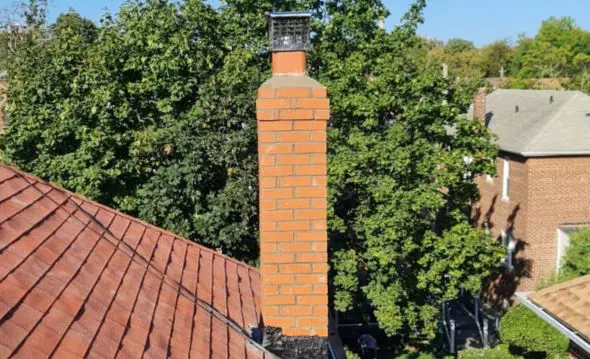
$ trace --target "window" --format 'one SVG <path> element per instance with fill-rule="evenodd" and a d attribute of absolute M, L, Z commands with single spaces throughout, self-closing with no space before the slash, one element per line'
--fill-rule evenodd
<path fill-rule="evenodd" d="M 509 196 L 510 174 L 510 163 L 508 159 L 503 159 L 503 174 L 502 199 L 505 200 L 509 200 Z"/>
<path fill-rule="evenodd" d="M 514 253 L 516 249 L 516 241 L 510 232 L 507 232 L 503 230 L 501 232 L 502 243 L 506 250 L 506 254 L 505 258 L 503 258 L 501 262 L 503 266 L 505 266 L 508 270 L 512 271 L 514 268 L 513 261 Z"/>
<path fill-rule="evenodd" d="M 570 239 L 572 235 L 578 231 L 585 229 L 588 229 L 588 227 L 582 226 L 568 226 L 566 227 L 562 227 L 557 229 L 557 254 L 556 269 L 559 270 L 563 262 L 563 258 L 565 255 L 570 245 Z"/>

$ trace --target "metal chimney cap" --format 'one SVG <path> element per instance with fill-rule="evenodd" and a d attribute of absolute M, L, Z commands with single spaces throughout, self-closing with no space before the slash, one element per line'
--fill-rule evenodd
<path fill-rule="evenodd" d="M 305 51 L 310 49 L 311 45 L 310 39 L 311 25 L 310 27 L 311 12 L 273 12 L 268 14 L 270 21 L 270 31 L 269 36 L 271 51 L 275 52 L 286 51 Z"/>

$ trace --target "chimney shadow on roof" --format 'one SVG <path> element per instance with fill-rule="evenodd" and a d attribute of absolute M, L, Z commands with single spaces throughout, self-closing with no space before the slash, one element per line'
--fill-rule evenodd
<path fill-rule="evenodd" d="M 491 111 L 486 113 L 484 121 L 485 126 L 489 128 L 490 126 L 490 124 L 494 115 L 495 114 Z"/>

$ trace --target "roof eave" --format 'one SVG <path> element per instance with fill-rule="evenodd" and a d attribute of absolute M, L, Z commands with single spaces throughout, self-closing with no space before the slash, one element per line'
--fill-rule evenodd
<path fill-rule="evenodd" d="M 590 354 L 590 342 L 587 340 L 577 332 L 571 329 L 565 325 L 548 311 L 538 305 L 528 298 L 531 293 L 529 292 L 517 292 L 516 295 L 521 303 L 522 304 L 529 309 L 546 322 L 555 328 L 587 353 Z"/>
<path fill-rule="evenodd" d="M 510 149 L 500 147 L 501 151 L 510 153 L 518 155 L 525 157 L 550 157 L 571 156 L 590 156 L 590 151 L 521 151 Z"/>

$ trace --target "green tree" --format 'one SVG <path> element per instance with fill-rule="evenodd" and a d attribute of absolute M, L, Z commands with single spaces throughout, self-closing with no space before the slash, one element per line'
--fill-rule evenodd
<path fill-rule="evenodd" d="M 449 39 L 445 45 L 445 50 L 451 53 L 462 52 L 473 50 L 475 49 L 475 45 L 470 41 L 463 39 L 456 38 L 454 39 Z"/>
<path fill-rule="evenodd" d="M 442 300 L 457 298 L 461 289 L 479 292 L 482 281 L 497 265 L 503 252 L 486 234 L 470 226 L 464 206 L 478 196 L 473 177 L 494 171 L 490 160 L 497 153 L 490 134 L 479 122 L 460 118 L 468 103 L 462 86 L 441 76 L 440 65 L 427 55 L 427 49 L 416 33 L 426 1 L 418 0 L 412 5 L 402 24 L 390 33 L 379 28 L 377 21 L 389 15 L 380 0 L 338 0 L 324 3 L 313 0 L 274 1 L 228 0 L 216 9 L 199 0 L 184 1 L 149 0 L 127 2 L 114 21 L 107 15 L 98 29 L 74 13 L 61 16 L 53 27 L 36 26 L 15 54 L 10 66 L 9 127 L 0 144 L 6 156 L 17 166 L 236 257 L 255 262 L 257 255 L 257 179 L 255 118 L 254 109 L 256 90 L 269 74 L 265 12 L 275 9 L 311 9 L 313 13 L 313 50 L 309 53 L 310 73 L 328 87 L 333 108 L 329 142 L 330 229 L 336 308 L 343 311 L 371 305 L 382 328 L 389 334 L 433 336 Z"/>
<path fill-rule="evenodd" d="M 387 33 L 378 28 L 376 21 L 386 11 L 381 7 L 359 5 L 370 1 L 342 1 L 340 7 L 327 8 L 328 17 L 340 26 L 327 26 L 314 45 L 314 60 L 318 62 L 313 75 L 329 88 L 332 104 L 332 128 L 329 139 L 329 175 L 332 210 L 330 221 L 336 309 L 343 311 L 359 309 L 363 313 L 365 303 L 370 303 L 381 326 L 387 333 L 410 337 L 417 333 L 432 337 L 436 328 L 442 300 L 457 298 L 461 289 L 479 292 L 482 281 L 500 261 L 499 248 L 481 231 L 470 227 L 464 205 L 478 196 L 473 176 L 492 171 L 489 159 L 495 157 L 496 149 L 487 130 L 477 121 L 470 121 L 458 117 L 466 104 L 450 81 L 443 78 L 438 64 L 429 60 L 422 40 L 415 34 L 426 2 L 417 0 L 405 16 L 402 25 Z M 450 127 L 457 129 L 452 135 L 446 130 Z"/>
<path fill-rule="evenodd" d="M 231 37 L 221 25 L 221 16 L 215 9 L 198 0 L 190 0 L 179 4 L 158 0 L 130 2 L 123 6 L 114 22 L 107 16 L 98 30 L 76 14 L 61 15 L 52 27 L 28 33 L 29 41 L 20 46 L 10 66 L 9 124 L 2 146 L 7 157 L 20 167 L 109 205 L 125 210 L 151 222 L 242 259 L 252 261 L 257 258 L 257 194 L 254 105 L 255 90 L 268 67 L 260 54 L 224 43 Z"/>
<path fill-rule="evenodd" d="M 528 40 L 519 50 L 520 54 L 518 57 L 521 63 L 520 74 L 521 77 L 571 77 L 584 70 L 584 66 L 587 62 L 586 56 L 590 56 L 590 33 L 585 31 L 575 24 L 575 21 L 570 17 L 558 18 L 552 17 L 542 23 L 541 27 L 538 33 L 532 40 Z"/>
<path fill-rule="evenodd" d="M 484 72 L 486 77 L 499 77 L 502 69 L 507 72 L 509 69 L 509 64 L 511 63 L 513 54 L 513 49 L 507 41 L 497 41 L 493 43 L 485 46 L 480 51 L 481 57 L 480 66 Z"/>

